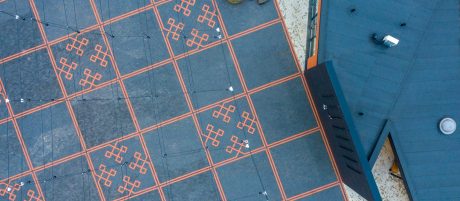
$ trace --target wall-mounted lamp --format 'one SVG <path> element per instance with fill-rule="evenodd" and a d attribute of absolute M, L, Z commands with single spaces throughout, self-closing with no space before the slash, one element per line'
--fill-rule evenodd
<path fill-rule="evenodd" d="M 399 39 L 396 38 L 390 35 L 386 35 L 383 39 L 383 44 L 388 47 L 392 47 L 397 45 L 399 43 Z"/>

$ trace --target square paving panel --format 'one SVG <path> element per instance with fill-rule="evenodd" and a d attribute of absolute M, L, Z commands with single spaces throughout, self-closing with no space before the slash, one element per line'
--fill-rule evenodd
<path fill-rule="evenodd" d="M 131 133 L 135 131 L 132 119 L 129 112 L 128 108 L 119 86 L 117 83 L 77 97 L 71 101 L 79 126 L 88 148 L 123 136 Z"/>
<path fill-rule="evenodd" d="M 221 1 L 217 1 L 217 3 L 222 16 L 229 35 L 232 35 L 246 30 L 262 24 L 280 18 L 276 12 L 275 5 L 276 1 L 271 1 L 264 4 L 260 5 L 253 1 L 242 1 L 242 3 L 238 5 L 234 5 L 227 2 L 229 1 Z"/>
<path fill-rule="evenodd" d="M 36 173 L 46 200 L 62 200 L 71 201 L 94 200 L 100 200 L 99 197 L 98 192 L 91 174 L 85 157 L 79 157 L 68 161 L 45 169 Z"/>
<path fill-rule="evenodd" d="M 23 138 L 28 150 L 28 152 L 34 166 L 40 166 L 50 162 L 75 153 L 81 151 L 81 145 L 65 103 L 61 103 L 46 109 L 38 111 L 26 116 L 17 119 Z"/>
<path fill-rule="evenodd" d="M 271 152 L 287 197 L 291 197 L 296 195 L 319 187 L 337 181 L 337 179 L 323 141 L 319 132 L 314 133 L 271 149 Z"/>
<path fill-rule="evenodd" d="M 262 142 L 257 127 L 258 123 L 253 115 L 245 98 L 241 98 L 230 102 L 222 103 L 213 108 L 198 114 L 198 116 L 202 131 L 201 136 L 202 140 L 208 148 L 211 154 L 214 163 L 216 163 L 229 159 L 240 157 L 249 154 L 250 150 L 256 149 L 262 146 Z"/>
<path fill-rule="evenodd" d="M 189 112 L 188 106 L 175 71 L 171 64 L 167 64 L 163 66 L 124 80 L 125 85 L 141 128 L 145 128 L 161 122 L 186 113 Z"/>
<path fill-rule="evenodd" d="M 89 1 L 84 1 L 64 0 L 60 1 L 50 0 L 38 0 L 34 1 L 42 22 L 44 23 L 44 27 L 48 40 L 51 41 L 60 37 L 73 33 L 77 32 L 79 30 L 89 27 L 89 26 L 97 24 L 97 22 L 93 12 Z"/>
<path fill-rule="evenodd" d="M 8 201 L 15 200 L 29 200 L 33 201 L 38 200 L 42 200 L 42 198 L 39 194 L 36 187 L 31 175 L 27 175 L 17 179 L 6 181 L 0 181 L 0 199 L 5 201 L 8 200 Z M 7 190 L 10 189 L 10 191 Z"/>
<path fill-rule="evenodd" d="M 177 182 L 163 188 L 165 196 L 167 200 L 176 200 L 199 201 L 204 201 L 202 200 L 211 201 L 217 201 L 221 200 L 218 189 L 213 178 L 213 176 L 210 172 L 206 172 L 196 176 Z"/>
<path fill-rule="evenodd" d="M 14 128 L 12 122 L 8 122 L 0 125 L 0 179 L 8 178 L 9 177 L 20 173 L 25 171 L 29 169 L 26 162 L 20 143 L 19 139 L 18 139 Z"/>
<path fill-rule="evenodd" d="M 57 67 L 57 71 L 62 80 L 69 95 L 86 89 L 90 89 L 104 82 L 116 78 L 112 63 L 112 59 L 104 43 L 100 30 L 95 30 L 90 32 L 81 34 L 74 34 L 67 39 L 57 44 L 52 46 L 52 49 Z"/>
<path fill-rule="evenodd" d="M 265 136 L 269 144 L 316 127 L 317 125 L 314 115 L 308 101 L 307 96 L 301 82 L 300 78 L 297 78 L 251 95 L 257 113 L 263 127 Z"/>
<path fill-rule="evenodd" d="M 143 7 L 149 4 L 150 4 L 150 0 L 128 0 L 130 1 L 122 0 L 94 0 L 95 3 L 102 21 L 105 21 L 111 19 L 111 18 L 119 16 L 126 13 Z"/>
<path fill-rule="evenodd" d="M 165 126 L 148 133 L 144 134 L 144 137 L 150 153 L 153 162 L 157 171 L 158 176 L 161 182 L 165 182 L 183 175 L 209 166 L 205 153 L 198 135 L 192 118 L 190 117 Z"/>
<path fill-rule="evenodd" d="M 182 76 L 195 108 L 199 108 L 222 100 L 242 92 L 242 88 L 231 57 L 227 44 L 223 44 L 219 45 L 179 60 L 178 63 Z M 233 92 L 229 90 L 230 85 L 233 89 Z"/>
<path fill-rule="evenodd" d="M 155 63 L 165 60 L 169 58 L 169 54 L 158 23 L 152 9 L 150 9 L 141 13 L 116 22 L 112 24 L 108 24 L 104 28 L 114 54 L 120 73 L 123 75 L 148 66 Z"/>
<path fill-rule="evenodd" d="M 254 201 L 258 200 L 262 201 L 271 200 L 282 200 L 281 195 L 267 157 L 264 151 L 262 152 L 229 164 L 219 168 L 217 170 L 227 198 L 229 200 L 250 201 Z"/>
<path fill-rule="evenodd" d="M 178 55 L 193 50 L 199 49 L 210 43 L 220 40 L 219 34 L 222 38 L 223 36 L 217 17 L 216 10 L 213 5 L 211 0 L 202 0 L 198 1 L 192 0 L 180 0 L 176 1 L 172 1 L 161 5 L 158 8 L 162 21 L 164 33 L 169 40 L 175 55 Z"/>
<path fill-rule="evenodd" d="M 295 61 L 287 40 L 284 35 L 284 32 L 281 23 L 276 24 L 242 37 L 232 40 L 233 47 L 243 75 L 246 81 L 248 88 L 251 89 L 270 82 L 280 79 L 298 72 Z"/>
<path fill-rule="evenodd" d="M 0 1 L 0 10 L 2 10 L 2 14 L 0 16 L 0 45 L 1 43 L 0 59 L 8 56 L 14 54 L 41 44 L 43 43 L 38 26 L 34 21 L 30 20 L 31 17 L 34 17 L 28 1 L 13 1 L 10 0 L 6 1 Z M 18 15 L 20 19 L 16 19 L 16 15 Z"/>
<path fill-rule="evenodd" d="M 55 73 L 52 66 L 46 48 L 32 53 L 5 63 L 1 65 L 2 69 L 0 72 L 0 77 L 4 85 L 7 94 L 15 114 L 19 113 L 52 101 L 62 97 L 62 95 Z"/>
<path fill-rule="evenodd" d="M 91 153 L 92 160 L 95 168 L 95 172 L 97 176 L 97 180 L 102 189 L 107 200 L 113 200 L 125 196 L 133 196 L 135 193 L 144 189 L 155 185 L 154 179 L 152 175 L 152 171 L 149 166 L 150 161 L 143 150 L 138 137 L 134 137 L 123 141 L 117 141 L 110 144 L 101 149 Z"/>

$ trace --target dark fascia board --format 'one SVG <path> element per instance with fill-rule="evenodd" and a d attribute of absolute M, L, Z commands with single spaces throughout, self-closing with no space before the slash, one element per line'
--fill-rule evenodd
<path fill-rule="evenodd" d="M 330 78 L 331 82 L 342 110 L 344 119 L 346 120 L 351 138 L 353 142 L 356 146 L 355 148 L 357 152 L 360 161 L 361 161 L 365 176 L 366 176 L 368 185 L 375 200 L 381 200 L 380 194 L 374 178 L 372 172 L 371 168 L 366 155 L 359 136 L 349 109 L 343 93 L 335 71 L 332 64 L 332 61 L 326 61 L 326 68 Z"/>
<path fill-rule="evenodd" d="M 399 139 L 395 136 L 394 129 L 390 129 L 388 136 L 391 145 L 394 152 L 394 155 L 396 160 L 399 167 L 400 172 L 410 200 L 414 200 L 412 194 L 411 187 L 413 183 L 411 179 L 408 176 L 407 178 L 404 169 L 408 166 L 406 161 L 404 157 L 401 153 L 401 145 Z"/>
<path fill-rule="evenodd" d="M 401 154 L 401 146 L 398 138 L 394 136 L 396 135 L 396 133 L 391 120 L 387 120 L 384 127 L 381 132 L 377 142 L 376 143 L 373 149 L 372 153 L 369 157 L 369 161 L 370 167 L 374 166 L 381 151 L 386 139 L 389 139 L 394 153 L 395 158 L 400 170 L 402 179 L 406 188 L 406 190 L 411 201 L 412 200 L 413 200 L 412 194 L 410 188 L 410 184 L 412 184 L 411 180 L 405 176 L 404 170 L 407 165 L 406 162 Z"/>
<path fill-rule="evenodd" d="M 368 156 L 370 167 L 373 167 L 375 164 L 385 142 L 392 130 L 391 120 L 387 120 L 381 132 L 380 133 L 379 137 L 373 148 L 372 154 Z"/>

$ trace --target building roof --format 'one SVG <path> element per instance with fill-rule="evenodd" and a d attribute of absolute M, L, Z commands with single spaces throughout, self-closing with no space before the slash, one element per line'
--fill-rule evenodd
<path fill-rule="evenodd" d="M 323 0 L 322 4 L 318 59 L 319 63 L 332 60 L 365 150 L 369 156 L 387 119 L 391 120 L 394 128 L 392 135 L 398 142 L 397 149 L 412 197 L 416 200 L 454 200 L 460 198 L 460 141 L 459 131 L 450 136 L 444 136 L 437 130 L 437 124 L 442 117 L 447 116 L 460 120 L 460 12 L 460 2 L 456 0 L 423 1 L 417 0 L 399 1 L 395 0 L 381 1 L 355 1 L 347 0 L 341 1 Z M 375 43 L 370 36 L 375 33 L 380 37 L 389 34 L 401 40 L 397 47 L 387 48 Z M 359 112 L 365 113 L 360 117 Z"/>

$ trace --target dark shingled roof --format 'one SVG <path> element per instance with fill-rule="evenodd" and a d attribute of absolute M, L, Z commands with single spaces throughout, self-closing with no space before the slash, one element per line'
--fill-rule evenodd
<path fill-rule="evenodd" d="M 460 200 L 460 135 L 458 131 L 450 136 L 444 136 L 438 131 L 437 124 L 442 117 L 449 116 L 460 121 L 460 0 L 391 0 L 381 1 L 323 0 L 322 5 L 318 63 L 332 60 L 366 152 L 370 155 L 386 120 L 390 119 L 394 128 L 392 136 L 397 142 L 396 147 L 407 181 L 413 200 Z M 399 45 L 392 48 L 385 48 L 374 43 L 370 37 L 374 33 L 381 35 L 390 34 L 400 39 Z M 357 112 L 363 112 L 364 116 L 359 116 Z M 406 27 L 400 24 L 406 22 Z"/>

